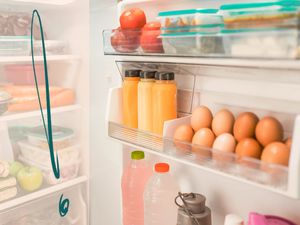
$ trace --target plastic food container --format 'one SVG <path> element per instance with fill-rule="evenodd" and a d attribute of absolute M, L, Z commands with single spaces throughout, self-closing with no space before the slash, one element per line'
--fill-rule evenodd
<path fill-rule="evenodd" d="M 46 54 L 49 55 L 60 55 L 66 53 L 68 44 L 66 41 L 48 40 L 45 41 Z M 34 46 L 34 50 L 36 55 L 42 55 L 42 45 L 41 41 L 35 41 Z"/>
<path fill-rule="evenodd" d="M 24 141 L 19 141 L 18 144 L 20 148 L 21 153 L 24 158 L 28 159 L 41 164 L 42 165 L 46 167 L 50 165 L 51 165 L 51 161 L 49 152 L 29 144 L 28 142 Z M 74 145 L 67 148 L 56 151 L 58 155 L 60 165 L 63 166 L 68 164 L 71 162 L 77 161 L 79 156 L 79 145 Z"/>
<path fill-rule="evenodd" d="M 219 10 L 213 9 L 190 9 L 188 10 L 182 10 L 172 11 L 160 12 L 158 16 L 161 22 L 161 27 L 162 33 L 169 33 L 190 32 L 218 32 L 220 27 L 223 23 L 222 16 L 217 14 Z"/>
<path fill-rule="evenodd" d="M 57 150 L 64 149 L 71 146 L 73 142 L 74 134 L 73 130 L 71 129 L 57 126 L 53 126 L 52 129 L 53 134 L 53 138 L 54 150 Z M 31 128 L 28 132 L 27 136 L 28 138 L 28 142 L 33 145 L 42 149 L 47 150 L 48 150 L 48 144 L 44 128 L 43 126 L 39 126 L 37 127 Z"/>
<path fill-rule="evenodd" d="M 11 82 L 16 85 L 34 85 L 35 83 L 34 75 L 32 65 L 26 65 L 28 64 L 21 65 L 15 64 L 17 65 L 9 65 L 5 66 L 4 71 L 6 78 L 7 81 Z M 38 84 L 45 84 L 44 73 L 44 66 L 40 64 L 35 65 Z"/>
<path fill-rule="evenodd" d="M 244 57 L 267 58 L 296 58 L 298 49 L 298 34 L 297 30 L 291 29 L 284 29 L 258 30 L 254 31 L 253 29 L 243 30 L 223 30 L 222 32 L 224 36 L 224 45 L 230 46 L 230 55 L 234 57 Z"/>
<path fill-rule="evenodd" d="M 279 1 L 275 2 L 266 2 L 246 3 L 242 3 L 222 5 L 220 8 L 223 16 L 225 27 L 228 29 L 256 28 L 296 28 L 298 24 L 298 12 L 297 7 L 283 3 L 281 3 L 285 1 Z"/>
<path fill-rule="evenodd" d="M 30 55 L 31 50 L 30 49 L 30 37 L 28 36 L 0 36 L 0 56 L 26 56 Z"/>
<path fill-rule="evenodd" d="M 4 91 L 1 91 L 0 89 L 0 115 L 4 114 L 8 109 L 8 105 L 12 98 L 10 94 Z"/>
<path fill-rule="evenodd" d="M 22 12 L 13 12 L 4 11 L 0 12 L 0 36 L 19 36 L 30 35 L 31 17 L 32 16 L 28 13 Z"/>
<path fill-rule="evenodd" d="M 72 162 L 67 165 L 61 166 L 60 169 L 60 178 L 58 179 L 56 179 L 52 170 L 52 167 L 50 166 L 46 167 L 44 166 L 27 159 L 20 155 L 19 158 L 20 161 L 30 166 L 33 166 L 41 169 L 43 174 L 44 179 L 48 184 L 53 185 L 61 183 L 72 179 L 78 176 L 80 165 L 80 160 L 76 161 L 77 162 Z"/>
<path fill-rule="evenodd" d="M 225 52 L 223 42 L 223 37 L 215 34 L 197 33 L 184 33 L 180 34 L 176 33 L 170 34 L 161 34 L 164 50 L 166 54 L 178 54 L 191 56 L 212 55 L 224 55 Z"/>

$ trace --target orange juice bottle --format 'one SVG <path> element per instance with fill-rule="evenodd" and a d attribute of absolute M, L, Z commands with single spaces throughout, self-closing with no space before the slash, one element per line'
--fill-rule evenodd
<path fill-rule="evenodd" d="M 157 72 L 155 78 L 155 83 L 152 88 L 153 110 L 153 132 L 162 135 L 163 131 L 164 122 L 168 120 L 177 119 L 177 87 L 174 78 L 175 76 L 173 72 Z"/>
<path fill-rule="evenodd" d="M 141 80 L 140 81 L 138 85 L 138 127 L 139 129 L 152 132 L 152 126 L 153 122 L 152 117 L 152 88 L 154 84 L 155 80 L 155 75 L 156 71 L 142 71 L 140 75 Z"/>
<path fill-rule="evenodd" d="M 138 85 L 140 78 L 140 70 L 126 70 L 125 72 L 125 76 L 123 82 L 122 88 L 123 92 L 123 124 L 131 128 L 138 128 Z"/>

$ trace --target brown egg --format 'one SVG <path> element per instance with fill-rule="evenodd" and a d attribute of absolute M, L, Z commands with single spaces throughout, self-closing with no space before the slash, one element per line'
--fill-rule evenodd
<path fill-rule="evenodd" d="M 287 138 L 284 142 L 288 148 L 289 149 L 291 149 L 292 142 L 292 138 L 290 137 L 291 138 Z"/>
<path fill-rule="evenodd" d="M 211 112 L 207 107 L 203 106 L 199 106 L 193 111 L 191 119 L 191 125 L 195 132 L 202 128 L 210 128 L 213 117 Z"/>
<path fill-rule="evenodd" d="M 219 150 L 227 152 L 234 152 L 236 144 L 236 142 L 234 138 L 231 134 L 227 133 L 224 133 L 220 135 L 215 139 L 213 146 L 213 148 Z"/>
<path fill-rule="evenodd" d="M 177 127 L 174 134 L 174 140 L 189 142 L 192 142 L 193 137 L 194 133 L 194 132 L 191 126 L 189 125 L 181 125 Z"/>
<path fill-rule="evenodd" d="M 262 147 L 255 139 L 251 138 L 246 138 L 242 140 L 237 144 L 235 152 L 236 152 L 237 156 L 244 157 L 250 157 L 260 159 L 262 151 Z"/>
<path fill-rule="evenodd" d="M 275 164 L 279 164 L 284 166 L 288 166 L 289 162 L 290 151 L 286 145 L 280 142 L 275 142 L 268 144 L 264 149 L 262 153 L 261 160 L 265 162 Z"/>
<path fill-rule="evenodd" d="M 253 113 L 249 112 L 246 112 L 239 114 L 234 124 L 233 131 L 234 136 L 238 142 L 246 138 L 250 138 L 255 136 L 255 129 L 257 124 L 259 120 L 257 116 Z"/>
<path fill-rule="evenodd" d="M 213 132 L 208 128 L 202 128 L 196 132 L 192 140 L 192 143 L 201 146 L 211 148 L 214 142 L 215 138 L 215 136 Z"/>
<path fill-rule="evenodd" d="M 271 143 L 274 142 L 278 141 L 282 141 L 283 137 L 283 128 L 281 124 L 277 119 L 273 117 L 267 116 L 260 120 L 257 125 L 256 128 L 255 132 L 257 140 L 264 146 L 266 146 Z"/>
<path fill-rule="evenodd" d="M 212 124 L 212 129 L 216 136 L 219 136 L 220 134 L 227 133 L 232 133 L 232 131 L 234 123 L 234 117 L 232 113 L 228 110 L 227 109 L 223 109 L 218 112 L 217 113 L 213 119 Z"/>

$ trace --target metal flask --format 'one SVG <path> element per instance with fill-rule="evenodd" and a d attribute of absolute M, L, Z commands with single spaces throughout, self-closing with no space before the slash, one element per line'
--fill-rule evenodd
<path fill-rule="evenodd" d="M 177 225 L 211 225 L 211 211 L 207 206 L 206 208 L 205 203 L 206 199 L 205 196 L 195 193 L 180 193 L 180 191 L 178 195 L 175 199 L 175 204 L 179 207 L 178 211 L 177 220 Z M 178 203 L 179 198 L 182 202 L 182 205 Z"/>

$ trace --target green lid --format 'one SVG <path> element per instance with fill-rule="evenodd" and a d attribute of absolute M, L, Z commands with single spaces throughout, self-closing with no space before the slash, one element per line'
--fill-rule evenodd
<path fill-rule="evenodd" d="M 198 11 L 195 9 L 187 9 L 185 10 L 180 10 L 168 11 L 160 12 L 158 15 L 158 16 L 163 17 L 170 16 L 174 16 L 188 14 L 194 14 Z"/>
<path fill-rule="evenodd" d="M 278 1 L 262 2 L 258 2 L 244 3 L 226 4 L 221 6 L 220 9 L 225 11 L 228 10 L 244 10 L 252 8 L 253 9 L 254 8 L 258 10 L 261 10 L 258 8 L 269 7 L 278 7 L 275 9 L 286 10 L 291 10 L 290 7 L 294 6 L 298 6 L 300 5 L 299 1 L 295 0 L 276 0 Z"/>
<path fill-rule="evenodd" d="M 216 24 L 205 24 L 193 26 L 185 26 L 169 27 L 161 27 L 161 30 L 163 30 L 169 31 L 176 30 L 174 31 L 183 29 L 185 30 L 190 29 L 205 28 L 210 28 L 223 27 L 224 25 L 223 23 L 220 23 Z"/>
<path fill-rule="evenodd" d="M 208 9 L 202 8 L 204 9 L 197 9 L 197 13 L 210 14 L 214 14 L 218 13 L 219 10 L 217 9 Z"/>
<path fill-rule="evenodd" d="M 142 151 L 135 151 L 131 152 L 131 159 L 136 160 L 140 160 L 145 158 L 144 152 Z"/>
<path fill-rule="evenodd" d="M 221 34 L 231 34 L 238 33 L 255 32 L 264 32 L 275 31 L 290 30 L 294 30 L 296 29 L 282 28 L 259 28 L 261 29 L 257 28 L 245 28 L 241 29 L 225 29 L 221 30 Z"/>

